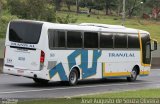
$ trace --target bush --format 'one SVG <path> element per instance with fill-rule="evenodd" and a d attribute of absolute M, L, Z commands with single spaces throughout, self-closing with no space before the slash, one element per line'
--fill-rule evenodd
<path fill-rule="evenodd" d="M 68 15 L 61 17 L 63 16 L 55 18 L 58 20 L 56 21 L 62 24 L 75 23 L 76 23 L 77 20 L 78 19 L 71 16 L 68 14 Z"/>
<path fill-rule="evenodd" d="M 6 32 L 7 27 L 9 22 L 10 21 L 14 19 L 18 19 L 18 17 L 10 14 L 8 11 L 6 11 L 2 13 L 0 19 L 0 38 L 5 38 Z"/>

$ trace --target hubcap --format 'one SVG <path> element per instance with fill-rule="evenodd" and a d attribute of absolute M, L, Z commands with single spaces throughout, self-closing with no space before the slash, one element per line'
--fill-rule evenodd
<path fill-rule="evenodd" d="M 71 83 L 75 83 L 76 81 L 76 73 L 72 72 L 70 76 L 70 79 Z"/>
<path fill-rule="evenodd" d="M 131 77 L 134 79 L 135 79 L 137 74 L 135 70 L 134 69 L 131 73 Z"/>

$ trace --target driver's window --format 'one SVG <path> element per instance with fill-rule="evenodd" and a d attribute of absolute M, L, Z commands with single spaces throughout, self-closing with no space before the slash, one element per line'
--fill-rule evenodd
<path fill-rule="evenodd" d="M 147 43 L 146 48 L 146 59 L 150 59 L 151 58 L 150 49 L 151 48 L 149 43 L 148 45 Z"/>

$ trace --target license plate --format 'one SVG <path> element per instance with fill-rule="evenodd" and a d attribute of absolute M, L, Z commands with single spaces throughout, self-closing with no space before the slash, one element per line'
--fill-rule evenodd
<path fill-rule="evenodd" d="M 25 72 L 22 70 L 16 70 L 18 71 L 16 72 L 21 74 Z"/>

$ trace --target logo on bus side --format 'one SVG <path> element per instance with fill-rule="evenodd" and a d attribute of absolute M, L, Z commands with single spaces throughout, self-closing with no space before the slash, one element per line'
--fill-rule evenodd
<path fill-rule="evenodd" d="M 12 46 L 25 47 L 30 48 L 34 48 L 36 47 L 32 44 L 19 43 L 11 43 L 11 47 Z"/>
<path fill-rule="evenodd" d="M 70 70 L 73 66 L 77 65 L 76 60 L 76 56 L 77 58 L 80 54 L 81 58 L 81 63 L 82 64 L 78 65 L 82 70 L 82 78 L 86 78 L 96 74 L 97 66 L 97 62 L 102 53 L 102 51 L 94 50 L 93 53 L 92 65 L 89 69 L 88 64 L 88 50 L 77 50 L 75 51 L 71 54 L 68 56 L 68 60 L 69 68 Z M 58 64 L 53 68 L 49 71 L 50 78 L 51 78 L 57 73 L 58 73 L 62 81 L 63 80 L 68 80 L 67 76 L 65 72 L 65 70 L 62 64 L 63 63 L 60 63 Z"/>
<path fill-rule="evenodd" d="M 109 55 L 108 53 L 109 57 L 135 57 L 134 53 L 109 53 Z"/>

